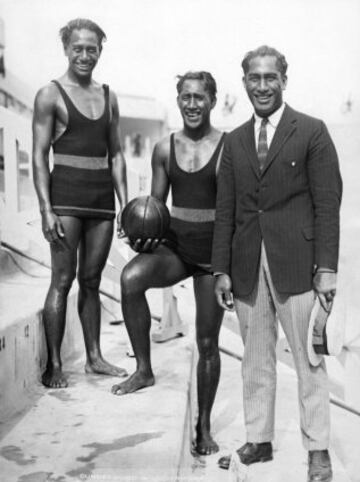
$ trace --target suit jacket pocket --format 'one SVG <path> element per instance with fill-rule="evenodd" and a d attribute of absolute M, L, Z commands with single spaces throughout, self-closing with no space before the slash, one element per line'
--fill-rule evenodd
<path fill-rule="evenodd" d="M 314 238 L 314 227 L 312 224 L 311 226 L 307 226 L 302 228 L 302 232 L 306 240 L 313 240 Z"/>

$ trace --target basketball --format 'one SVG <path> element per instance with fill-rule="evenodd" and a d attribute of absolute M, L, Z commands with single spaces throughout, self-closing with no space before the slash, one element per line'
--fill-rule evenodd
<path fill-rule="evenodd" d="M 158 239 L 162 238 L 169 227 L 170 221 L 170 215 L 167 207 L 163 202 L 152 196 L 140 196 L 130 201 L 125 207 L 122 213 L 121 220 L 122 229 L 128 238 L 132 241 L 139 239 L 145 240 L 149 238 Z"/>

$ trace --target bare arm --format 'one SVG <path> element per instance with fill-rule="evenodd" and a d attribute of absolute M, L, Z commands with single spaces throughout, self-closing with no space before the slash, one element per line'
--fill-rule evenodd
<path fill-rule="evenodd" d="M 155 145 L 152 155 L 152 176 L 151 195 L 164 202 L 165 204 L 169 191 L 170 185 L 167 170 L 169 151 L 169 140 L 165 139 Z M 139 239 L 130 247 L 138 252 L 151 252 L 156 248 L 161 241 L 161 239 L 152 239 L 144 240 Z"/>
<path fill-rule="evenodd" d="M 159 199 L 165 203 L 166 202 L 170 187 L 170 184 L 168 174 L 169 150 L 169 140 L 165 139 L 155 145 L 152 156 L 152 176 L 151 195 Z"/>
<path fill-rule="evenodd" d="M 39 202 L 40 210 L 42 217 L 42 227 L 45 238 L 50 242 L 56 241 L 65 236 L 60 220 L 55 214 L 52 209 L 50 198 L 49 152 L 51 144 L 51 139 L 55 117 L 55 100 L 52 87 L 48 86 L 40 90 L 35 98 L 33 121 L 33 163 L 34 183 Z"/>
<path fill-rule="evenodd" d="M 110 101 L 112 112 L 110 131 L 109 147 L 112 164 L 112 177 L 116 194 L 120 205 L 120 211 L 117 218 L 118 226 L 118 235 L 120 235 L 121 227 L 120 220 L 121 222 L 121 211 L 127 203 L 128 196 L 127 187 L 126 162 L 121 148 L 120 127 L 120 120 L 118 104 L 114 93 L 110 91 Z"/>

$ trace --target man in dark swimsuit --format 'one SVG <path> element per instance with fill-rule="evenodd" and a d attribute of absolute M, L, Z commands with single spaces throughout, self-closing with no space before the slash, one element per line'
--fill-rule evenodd
<path fill-rule="evenodd" d="M 119 111 L 115 94 L 92 79 L 92 73 L 100 56 L 105 35 L 98 25 L 87 19 L 75 19 L 59 31 L 68 61 L 68 71 L 57 80 L 40 89 L 35 100 L 33 124 L 33 153 L 34 181 L 39 201 L 43 233 L 50 245 L 52 269 L 51 283 L 44 307 L 43 318 L 48 351 L 47 367 L 42 377 L 43 385 L 53 388 L 63 388 L 69 384 L 62 370 L 60 351 L 65 325 L 67 297 L 76 273 L 78 250 L 79 254 L 78 281 L 79 285 L 78 308 L 84 336 L 87 359 L 85 367 L 86 372 L 120 376 L 126 376 L 125 370 L 115 367 L 103 359 L 100 349 L 100 311 L 99 288 L 102 272 L 111 246 L 115 213 L 114 194 L 115 189 L 121 208 L 127 202 L 126 168 L 120 145 L 119 128 Z M 54 168 L 50 175 L 49 166 L 49 152 L 52 145 L 54 155 Z"/>
<path fill-rule="evenodd" d="M 197 426 L 196 451 L 201 454 L 211 454 L 219 449 L 210 434 L 210 415 L 218 384 L 220 371 L 220 361 L 218 345 L 218 335 L 224 311 L 217 305 L 214 294 L 214 283 L 210 263 L 216 199 L 216 172 L 222 146 L 224 134 L 212 127 L 210 120 L 210 114 L 216 103 L 216 84 L 211 74 L 204 72 L 189 72 L 180 78 L 177 85 L 178 95 L 177 101 L 183 120 L 183 129 L 158 143 L 155 147 L 152 158 L 152 195 L 165 202 L 171 186 L 173 204 L 171 212 L 171 224 L 168 239 L 165 243 L 158 244 L 159 240 L 136 241 L 133 248 L 141 253 L 128 263 L 122 273 L 121 282 L 123 314 L 137 361 L 137 370 L 127 381 L 113 386 L 112 392 L 119 396 L 155 384 L 150 359 L 150 333 L 151 319 L 145 293 L 149 288 L 159 288 L 172 285 L 190 276 L 194 276 L 194 288 L 196 303 L 196 324 L 199 361 L 197 370 L 199 415 Z"/>

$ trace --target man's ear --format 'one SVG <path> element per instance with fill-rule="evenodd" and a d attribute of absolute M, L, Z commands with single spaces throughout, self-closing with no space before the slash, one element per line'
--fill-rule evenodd
<path fill-rule="evenodd" d="M 246 81 L 245 74 L 242 78 L 242 82 L 245 89 L 246 87 Z"/>
<path fill-rule="evenodd" d="M 287 86 L 287 77 L 284 73 L 284 75 L 282 75 L 282 84 L 283 82 L 282 90 L 285 90 Z"/>
<path fill-rule="evenodd" d="M 216 106 L 217 102 L 217 98 L 215 97 L 214 97 L 211 102 L 211 109 L 212 109 Z"/>

